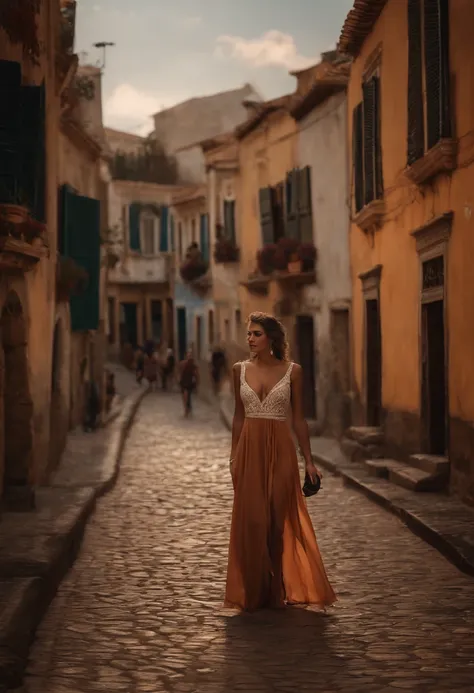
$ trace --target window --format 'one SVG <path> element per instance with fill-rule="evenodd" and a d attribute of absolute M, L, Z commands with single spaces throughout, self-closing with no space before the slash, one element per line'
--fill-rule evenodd
<path fill-rule="evenodd" d="M 366 205 L 377 199 L 382 199 L 383 195 L 382 151 L 381 142 L 381 108 L 379 67 L 363 84 L 363 101 L 353 110 L 353 161 L 355 208 L 357 213 Z"/>
<path fill-rule="evenodd" d="M 223 206 L 224 206 L 223 214 L 224 218 L 224 237 L 234 243 L 236 242 L 236 236 L 235 213 L 235 200 L 224 200 Z"/>
<path fill-rule="evenodd" d="M 408 0 L 408 122 L 407 145 L 407 162 L 409 166 L 419 159 L 442 139 L 451 137 L 449 58 L 449 0 Z"/>
<path fill-rule="evenodd" d="M 196 347 L 197 357 L 199 360 L 202 356 L 202 326 L 203 322 L 201 316 L 196 316 Z"/>
<path fill-rule="evenodd" d="M 155 221 L 157 220 L 153 217 L 148 217 L 146 216 L 142 218 L 142 253 L 145 255 L 153 255 L 157 252 L 156 247 L 156 226 Z"/>
<path fill-rule="evenodd" d="M 285 183 L 281 182 L 274 187 L 263 188 L 259 191 L 260 211 L 260 218 L 263 244 L 275 243 L 282 237 L 294 238 L 303 242 L 313 242 L 311 179 L 311 171 L 309 166 L 304 168 L 292 170 L 287 176 Z"/>
<path fill-rule="evenodd" d="M 178 224 L 178 228 L 177 249 L 178 257 L 180 260 L 183 256 L 183 232 L 182 223 L 181 220 Z"/>

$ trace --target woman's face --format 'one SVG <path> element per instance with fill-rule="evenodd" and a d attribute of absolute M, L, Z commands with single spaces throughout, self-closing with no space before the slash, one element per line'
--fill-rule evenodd
<path fill-rule="evenodd" d="M 248 323 L 247 339 L 251 353 L 255 355 L 270 350 L 270 345 L 269 340 L 261 325 L 257 323 Z"/>

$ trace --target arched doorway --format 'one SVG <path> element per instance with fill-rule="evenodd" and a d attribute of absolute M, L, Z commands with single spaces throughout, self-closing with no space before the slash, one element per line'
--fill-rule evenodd
<path fill-rule="evenodd" d="M 30 475 L 32 463 L 33 437 L 32 427 L 33 411 L 33 404 L 30 394 L 28 375 L 27 340 L 27 326 L 21 302 L 17 294 L 13 291 L 8 294 L 2 310 L 0 319 L 1 337 L 2 380 L 3 390 L 1 419 L 3 426 L 2 436 L 3 440 L 3 482 L 2 486 L 4 505 L 13 509 L 31 509 L 34 504 L 34 496 L 30 481 Z"/>

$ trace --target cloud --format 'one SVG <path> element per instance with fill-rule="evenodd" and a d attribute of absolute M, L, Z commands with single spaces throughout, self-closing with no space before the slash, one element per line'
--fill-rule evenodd
<path fill-rule="evenodd" d="M 105 99 L 104 108 L 104 121 L 107 126 L 141 135 L 149 134 L 153 127 L 152 115 L 161 110 L 172 106 L 188 97 L 183 94 L 152 94 L 140 91 L 128 83 L 122 83 L 115 88 L 109 97 Z"/>
<path fill-rule="evenodd" d="M 317 58 L 306 57 L 298 53 L 298 49 L 292 36 L 277 30 L 271 30 L 266 32 L 260 37 L 252 39 L 247 39 L 238 36 L 224 35 L 217 38 L 216 56 L 238 60 L 254 67 L 267 67 L 274 66 L 284 68 L 288 70 L 302 69 L 317 62 Z"/>

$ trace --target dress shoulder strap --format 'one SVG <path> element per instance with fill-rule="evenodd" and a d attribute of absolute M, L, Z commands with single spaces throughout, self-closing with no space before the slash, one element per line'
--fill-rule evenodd
<path fill-rule="evenodd" d="M 286 377 L 289 379 L 290 379 L 292 370 L 294 365 L 294 362 L 290 362 L 289 366 L 286 373 Z"/>
<path fill-rule="evenodd" d="M 245 380 L 246 361 L 241 361 L 240 364 L 240 381 L 241 385 L 244 384 Z"/>

